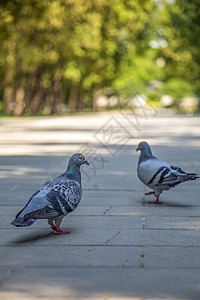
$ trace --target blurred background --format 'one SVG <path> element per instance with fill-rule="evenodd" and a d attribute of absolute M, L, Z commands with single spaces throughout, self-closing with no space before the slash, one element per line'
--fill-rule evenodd
<path fill-rule="evenodd" d="M 94 111 L 102 109 L 113 109 L 139 103 L 147 103 L 156 107 L 171 107 L 176 111 L 180 111 L 192 114 L 199 111 L 200 77 L 200 8 L 198 0 L 97 0 L 1 0 L 0 9 L 0 115 L 40 115 L 63 114 L 67 112 L 86 111 Z"/>

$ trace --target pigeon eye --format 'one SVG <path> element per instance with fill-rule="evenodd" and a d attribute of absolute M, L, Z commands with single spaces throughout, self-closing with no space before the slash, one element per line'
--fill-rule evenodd
<path fill-rule="evenodd" d="M 83 156 L 80 156 L 79 159 L 82 160 L 83 160 Z"/>

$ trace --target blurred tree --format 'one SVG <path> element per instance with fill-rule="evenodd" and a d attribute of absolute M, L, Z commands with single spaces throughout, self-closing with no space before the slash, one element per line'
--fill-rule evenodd
<path fill-rule="evenodd" d="M 157 6 L 156 2 L 151 0 L 95 0 L 42 0 L 6 0 L 2 0 L 0 4 L 0 41 L 2 46 L 0 50 L 0 77 L 4 83 L 0 85 L 0 89 L 4 102 L 4 110 L 6 114 L 21 115 L 25 113 L 34 114 L 41 112 L 48 114 L 57 113 L 64 102 L 68 100 L 68 109 L 72 111 L 85 106 L 96 108 L 96 96 L 101 89 L 113 86 L 119 93 L 123 92 L 129 94 L 139 90 L 143 90 L 150 79 L 156 74 L 155 58 L 155 51 L 147 45 L 153 29 L 155 10 Z"/>
<path fill-rule="evenodd" d="M 156 30 L 158 41 L 164 41 L 163 45 L 160 49 L 158 55 L 164 58 L 165 63 L 164 74 L 164 80 L 166 81 L 164 88 L 170 94 L 175 97 L 186 96 L 194 94 L 198 96 L 200 95 L 200 41 L 199 37 L 200 35 L 200 8 L 199 1 L 195 0 L 188 1 L 186 0 L 167 1 L 163 1 L 160 11 L 161 17 L 160 27 Z"/>
<path fill-rule="evenodd" d="M 83 108 L 85 104 L 95 107 L 95 99 L 96 91 L 111 86 L 119 71 L 130 72 L 120 65 L 128 50 L 130 56 L 130 49 L 137 49 L 145 45 L 151 21 L 150 17 L 156 5 L 150 0 L 124 0 L 53 0 L 26 0 L 6 1 L 2 0 L 0 4 L 0 12 L 2 17 L 0 21 L 0 41 L 2 46 L 0 50 L 0 63 L 1 67 L 0 78 L 4 78 L 4 83 L 0 87 L 3 96 L 5 113 L 20 115 L 24 113 L 37 114 L 40 110 L 47 114 L 58 112 L 62 103 L 68 98 L 68 106 L 69 110 L 75 110 L 79 107 Z M 137 57 L 132 51 L 132 62 Z"/>

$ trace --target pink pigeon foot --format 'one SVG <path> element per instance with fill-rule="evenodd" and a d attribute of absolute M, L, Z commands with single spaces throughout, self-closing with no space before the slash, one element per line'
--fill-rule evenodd
<path fill-rule="evenodd" d="M 151 194 L 155 195 L 155 192 L 154 191 L 150 191 L 150 192 L 145 193 L 145 195 L 153 195 Z"/>
<path fill-rule="evenodd" d="M 159 200 L 159 195 L 156 199 L 156 201 L 148 201 L 148 203 L 153 204 L 162 204 L 164 202 L 160 201 Z"/>
<path fill-rule="evenodd" d="M 70 234 L 70 232 L 68 231 L 66 232 L 62 231 L 58 225 L 54 226 L 57 228 L 53 231 L 55 231 L 55 234 Z"/>

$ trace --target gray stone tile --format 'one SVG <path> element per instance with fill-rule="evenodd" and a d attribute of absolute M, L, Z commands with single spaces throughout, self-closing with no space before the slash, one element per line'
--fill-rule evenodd
<path fill-rule="evenodd" d="M 7 267 L 11 266 L 20 267 L 62 267 L 60 268 L 67 267 L 114 267 L 140 267 L 140 247 L 131 247 L 121 246 L 117 247 L 109 246 L 63 246 L 59 245 L 49 246 L 39 246 L 29 245 L 27 246 L 21 245 L 10 247 L 11 246 L 0 247 L 1 255 L 4 259 L 0 261 L 0 267 Z M 6 254 L 9 253 L 9 256 Z"/>
<path fill-rule="evenodd" d="M 196 230 L 200 230 L 200 221 L 199 217 L 183 217 L 175 216 L 173 217 L 159 217 L 161 218 L 155 217 L 146 217 L 145 221 L 146 223 L 146 228 L 151 229 L 178 229 L 183 230 L 187 229 Z"/>
<path fill-rule="evenodd" d="M 145 252 L 144 259 L 144 266 L 148 268 L 164 268 L 185 269 L 190 268 L 199 269 L 199 273 L 200 271 L 200 262 L 199 255 L 200 251 L 199 247 L 161 247 L 163 246 L 159 247 L 152 246 L 154 247 L 145 247 L 144 254 Z"/>
<path fill-rule="evenodd" d="M 42 298 L 49 297 L 50 299 L 69 298 L 81 299 L 85 298 L 90 299 L 103 299 L 108 298 L 119 299 L 117 298 L 126 299 L 134 298 L 157 299 L 199 299 L 200 287 L 199 288 L 200 274 L 199 270 L 190 269 L 184 270 L 170 269 L 165 269 L 125 268 L 121 267 L 117 268 L 17 268 L 12 274 L 1 289 L 0 296 L 9 295 L 11 299 L 15 299 L 14 294 L 22 299 L 28 299 L 25 297 L 38 297 Z"/>

